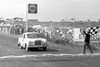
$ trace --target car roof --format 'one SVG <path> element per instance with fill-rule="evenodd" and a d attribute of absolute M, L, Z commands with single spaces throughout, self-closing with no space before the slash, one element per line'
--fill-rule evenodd
<path fill-rule="evenodd" d="M 34 32 L 26 32 L 23 34 L 38 34 L 40 33 Z"/>

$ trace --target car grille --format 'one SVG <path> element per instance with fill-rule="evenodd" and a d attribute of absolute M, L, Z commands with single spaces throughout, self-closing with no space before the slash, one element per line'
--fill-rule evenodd
<path fill-rule="evenodd" d="M 35 45 L 41 45 L 41 41 L 40 40 L 36 40 L 38 41 L 35 41 Z"/>

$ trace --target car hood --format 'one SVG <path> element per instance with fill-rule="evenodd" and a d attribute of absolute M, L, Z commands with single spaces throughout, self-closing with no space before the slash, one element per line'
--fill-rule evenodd
<path fill-rule="evenodd" d="M 35 38 L 33 39 L 31 38 L 26 39 L 29 41 L 35 41 L 40 40 L 44 42 L 46 42 L 48 40 L 44 38 Z"/>

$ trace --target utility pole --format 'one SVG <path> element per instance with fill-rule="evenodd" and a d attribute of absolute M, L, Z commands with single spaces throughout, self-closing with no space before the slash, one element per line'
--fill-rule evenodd
<path fill-rule="evenodd" d="M 26 3 L 26 31 L 27 33 L 28 25 L 28 5 Z"/>
<path fill-rule="evenodd" d="M 26 33 L 28 29 L 28 14 L 37 14 L 37 4 L 27 4 L 26 7 Z"/>

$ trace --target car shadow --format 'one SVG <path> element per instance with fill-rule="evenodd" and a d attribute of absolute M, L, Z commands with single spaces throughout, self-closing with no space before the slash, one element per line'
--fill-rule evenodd
<path fill-rule="evenodd" d="M 46 51 L 42 51 L 44 50 L 41 48 L 31 48 L 31 50 L 30 48 L 28 52 L 59 52 L 59 50 L 50 48 L 47 48 Z"/>

